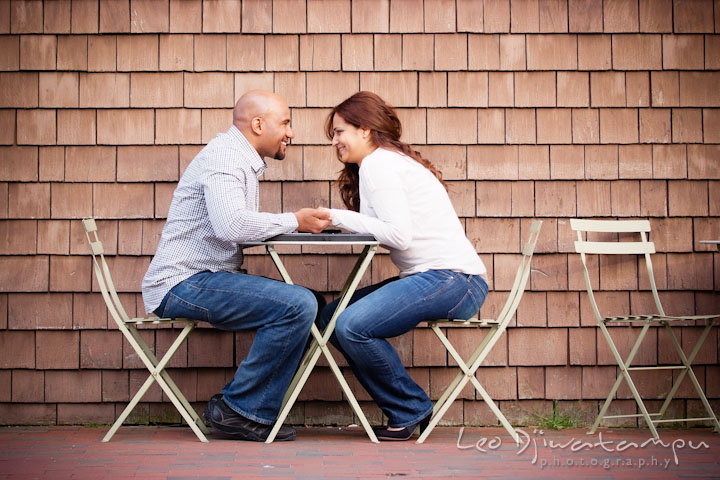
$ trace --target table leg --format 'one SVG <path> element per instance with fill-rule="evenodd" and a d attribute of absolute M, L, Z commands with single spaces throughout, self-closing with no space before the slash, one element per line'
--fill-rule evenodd
<path fill-rule="evenodd" d="M 347 306 L 351 298 L 377 249 L 377 245 L 366 245 L 363 250 L 347 280 L 341 292 L 340 301 L 323 335 L 314 324 L 311 329 L 312 342 L 301 363 L 286 393 L 280 413 L 265 443 L 273 442 L 280 428 L 290 411 L 321 354 L 325 356 L 333 373 L 340 384 L 353 410 L 358 417 L 363 427 L 371 440 L 377 444 L 378 440 L 333 357 L 327 345 L 334 329 L 337 318 Z M 285 282 L 292 284 L 292 281 L 279 256 L 273 247 L 269 245 L 267 249 Z"/>

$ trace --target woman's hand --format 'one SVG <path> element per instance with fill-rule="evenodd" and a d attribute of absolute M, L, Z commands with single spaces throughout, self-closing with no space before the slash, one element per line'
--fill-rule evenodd
<path fill-rule="evenodd" d="M 330 210 L 323 208 L 318 209 L 312 208 L 304 208 L 294 213 L 298 222 L 298 226 L 297 230 L 300 232 L 320 233 L 331 224 L 331 219 Z"/>

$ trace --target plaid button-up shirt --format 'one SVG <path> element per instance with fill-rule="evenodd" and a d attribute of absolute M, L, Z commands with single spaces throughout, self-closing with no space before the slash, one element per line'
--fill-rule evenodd
<path fill-rule="evenodd" d="M 233 125 L 226 133 L 220 134 L 198 153 L 182 176 L 174 193 L 168 215 L 156 253 L 142 282 L 142 291 L 146 312 L 153 312 L 160 304 L 167 293 L 180 282 L 201 271 L 238 271 L 243 263 L 243 255 L 238 243 L 263 240 L 278 234 L 292 232 L 298 225 L 294 213 L 259 213 L 259 178 L 268 166 L 237 128 Z"/>

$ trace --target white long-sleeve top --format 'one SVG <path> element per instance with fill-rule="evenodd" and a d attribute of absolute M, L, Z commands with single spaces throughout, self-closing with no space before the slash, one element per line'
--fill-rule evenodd
<path fill-rule="evenodd" d="M 441 183 L 428 169 L 410 157 L 394 151 L 379 148 L 363 159 L 359 171 L 360 212 L 336 209 L 330 210 L 334 225 L 354 232 L 372 234 L 384 246 L 390 250 L 391 259 L 400 270 L 400 277 L 429 270 L 447 269 L 468 274 L 485 275 L 487 270 L 465 233 L 448 195 Z"/>

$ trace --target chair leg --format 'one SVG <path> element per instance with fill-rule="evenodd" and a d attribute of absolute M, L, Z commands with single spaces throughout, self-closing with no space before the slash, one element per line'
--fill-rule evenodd
<path fill-rule="evenodd" d="M 461 360 L 459 363 L 456 357 L 460 357 L 459 356 L 452 345 L 437 324 L 431 324 L 431 328 L 446 349 L 456 361 L 460 365 L 465 363 Z M 449 385 L 435 404 L 434 411 L 435 413 L 445 401 L 450 394 L 465 375 L 465 374 L 461 368 Z"/>
<path fill-rule="evenodd" d="M 506 418 L 486 391 L 475 377 L 473 372 L 468 372 L 468 374 L 463 375 L 461 379 L 454 388 L 446 390 L 449 394 L 443 403 L 439 401 L 436 404 L 436 410 L 433 415 L 428 426 L 421 434 L 416 443 L 423 443 L 442 418 L 463 389 L 467 384 L 470 381 L 491 410 L 511 437 L 519 444 L 519 436 L 507 420 Z"/>
<path fill-rule="evenodd" d="M 333 358 L 327 346 L 321 347 L 321 348 L 327 360 L 333 373 L 336 377 L 341 386 L 344 393 L 353 410 L 357 416 L 370 439 L 374 443 L 380 443 L 361 408 L 337 364 Z"/>
<path fill-rule="evenodd" d="M 480 394 L 483 399 L 496 416 L 508 433 L 518 445 L 520 441 L 519 435 L 511 425 L 492 399 L 476 378 L 474 376 L 470 378 L 475 388 Z"/>
<path fill-rule="evenodd" d="M 656 428 L 632 379 L 628 370 L 644 339 L 650 326 L 650 321 L 646 321 L 625 362 L 620 355 L 607 329 L 606 325 L 602 322 L 599 323 L 600 328 L 620 369 L 620 373 L 596 420 L 588 433 L 593 434 L 599 425 L 600 421 L 604 418 L 608 408 L 623 378 L 629 387 L 643 418 L 644 418 L 655 440 L 659 438 Z"/>
<path fill-rule="evenodd" d="M 588 434 L 594 434 L 599 425 L 601 421 L 604 417 L 621 382 L 623 377 L 622 374 L 619 374 L 600 411 L 589 431 Z"/>
<path fill-rule="evenodd" d="M 210 433 L 205 424 L 194 409 L 187 400 L 165 369 L 165 367 L 180 346 L 195 327 L 195 324 L 186 324 L 182 331 L 178 335 L 167 351 L 159 361 L 156 366 L 158 375 L 162 376 L 170 389 L 182 405 L 184 410 L 189 414 L 193 421 L 188 424 L 193 423 L 205 434 Z"/>
<path fill-rule="evenodd" d="M 478 358 L 484 353 L 487 354 L 485 351 L 486 346 L 497 332 L 498 326 L 490 327 L 480 344 L 475 350 L 466 363 L 437 324 L 430 324 L 430 327 L 448 352 L 458 365 L 464 365 L 469 368 L 476 363 Z M 447 397 L 457 384 L 466 374 L 464 369 L 460 366 L 460 370 L 436 403 L 435 411 L 442 405 Z"/>
<path fill-rule="evenodd" d="M 626 381 L 629 387 L 643 418 L 646 422 L 651 433 L 654 439 L 657 440 L 659 436 L 654 423 L 633 381 L 628 372 L 627 368 L 623 366 L 622 369 L 622 374 Z"/>
<path fill-rule="evenodd" d="M 514 440 L 519 443 L 519 437 L 502 413 L 475 377 L 475 372 L 484 359 L 488 352 L 486 347 L 498 332 L 498 326 L 490 327 L 490 331 L 486 334 L 479 346 L 474 351 L 469 360 L 465 362 L 454 347 L 436 324 L 430 324 L 431 328 L 451 356 L 458 364 L 460 370 L 435 405 L 433 415 L 428 426 L 421 434 L 416 443 L 423 443 L 450 407 L 467 383 L 471 381 L 476 389 Z"/>
<path fill-rule="evenodd" d="M 435 408 L 438 409 L 434 412 L 428 425 L 421 434 L 416 443 L 423 443 L 445 414 L 461 391 L 466 385 L 468 380 L 468 376 L 463 376 L 460 382 L 456 385 L 443 403 L 437 402 Z"/>
<path fill-rule="evenodd" d="M 209 434 L 209 430 L 204 422 L 179 389 L 167 372 L 164 370 L 159 373 L 170 389 L 176 396 L 184 408 L 193 420 L 193 421 L 204 434 Z"/>
<path fill-rule="evenodd" d="M 150 374 L 146 380 L 115 422 L 102 441 L 107 443 L 123 423 L 155 380 L 171 401 L 182 417 L 202 442 L 208 442 L 205 434 L 210 432 L 164 368 L 166 365 L 189 334 L 194 328 L 195 324 L 186 324 L 182 331 L 180 332 L 163 357 L 159 360 L 149 348 L 134 326 L 127 326 L 126 337 L 149 370 Z"/>
<path fill-rule="evenodd" d="M 208 441 L 203 432 L 199 427 L 192 415 L 188 412 L 190 411 L 184 407 L 183 402 L 187 404 L 187 401 L 183 395 L 177 396 L 165 381 L 162 375 L 156 375 L 150 377 L 155 379 L 189 426 L 201 442 L 208 443 Z M 194 412 L 191 406 L 190 410 Z M 183 401 L 180 400 L 181 397 Z"/>
<path fill-rule="evenodd" d="M 154 380 L 152 376 L 149 376 L 144 383 L 132 399 L 112 426 L 103 439 L 102 442 L 108 442 L 112 437 L 135 407 L 139 401 L 144 395 L 152 384 Z"/>
<path fill-rule="evenodd" d="M 157 382 L 186 422 L 196 435 L 201 442 L 207 443 L 208 441 L 204 434 L 209 432 L 203 423 L 194 411 L 180 391 L 174 392 L 163 377 L 169 378 L 167 372 L 163 371 L 158 373 L 154 372 L 149 376 L 133 398 L 115 422 L 102 441 L 107 442 L 110 440 L 150 387 L 155 380 Z M 194 419 L 192 413 L 195 413 Z M 189 409 L 184 405 L 188 405 Z"/>
<path fill-rule="evenodd" d="M 715 432 L 720 432 L 720 424 L 709 403 L 692 369 L 692 363 L 695 357 L 704 343 L 714 324 L 714 320 L 710 320 L 700 336 L 688 357 L 686 357 L 678 340 L 669 324 L 665 323 L 664 325 L 681 360 L 685 368 L 680 373 L 675 381 L 669 394 L 662 406 L 659 415 L 662 417 L 678 389 L 686 374 L 688 374 L 691 381 L 709 417 L 708 417 L 713 423 Z"/>

